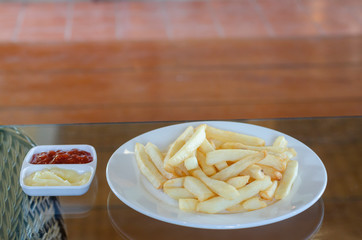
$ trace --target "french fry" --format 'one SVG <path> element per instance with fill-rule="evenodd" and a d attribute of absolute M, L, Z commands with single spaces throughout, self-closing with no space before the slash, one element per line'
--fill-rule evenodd
<path fill-rule="evenodd" d="M 272 147 L 273 146 L 274 147 L 287 148 L 287 145 L 288 143 L 284 136 L 278 136 L 273 143 Z"/>
<path fill-rule="evenodd" d="M 216 169 L 212 165 L 208 165 L 206 162 L 206 158 L 204 154 L 202 152 L 198 151 L 197 150 L 196 154 L 198 161 L 199 164 L 204 173 L 208 176 L 210 176 L 216 173 Z"/>
<path fill-rule="evenodd" d="M 277 200 L 283 199 L 289 194 L 298 172 L 298 161 L 292 160 L 297 154 L 294 148 L 288 147 L 288 143 L 284 136 L 278 136 L 270 146 L 265 146 L 264 140 L 256 137 L 222 130 L 202 124 L 195 128 L 189 126 L 169 147 L 163 154 L 155 144 L 147 143 L 145 147 L 140 143 L 135 143 L 135 152 L 136 160 L 139 170 L 155 188 L 161 188 L 169 197 L 178 200 L 179 209 L 189 212 L 216 213 L 231 213 L 251 211 L 265 207 L 272 204 Z"/>
<path fill-rule="evenodd" d="M 206 131 L 206 135 L 208 139 L 216 139 L 225 142 L 238 142 L 243 143 L 247 145 L 258 146 L 264 146 L 266 142 L 262 139 L 257 137 L 252 136 L 224 130 L 219 129 L 209 126 L 208 125 L 205 131 Z"/>
<path fill-rule="evenodd" d="M 280 154 L 282 158 L 286 158 L 290 159 L 296 156 L 296 152 L 294 148 L 288 148 L 287 145 L 288 143 L 284 136 L 278 136 L 273 143 L 272 147 L 277 147 L 285 149 L 285 151 Z"/>
<path fill-rule="evenodd" d="M 282 178 L 282 173 L 269 166 L 262 165 L 258 165 L 261 167 L 264 174 L 270 176 L 272 180 L 275 180 L 280 181 Z"/>
<path fill-rule="evenodd" d="M 196 197 L 199 201 L 203 201 L 215 195 L 202 181 L 196 178 L 191 176 L 187 176 L 186 178 L 185 176 L 184 187 L 186 189 Z"/>
<path fill-rule="evenodd" d="M 262 200 L 259 197 L 255 196 L 257 197 L 253 197 L 243 202 L 242 205 L 243 208 L 249 211 L 251 211 L 263 208 L 267 206 L 266 202 Z"/>
<path fill-rule="evenodd" d="M 275 146 L 254 146 L 246 145 L 242 143 L 234 142 L 226 142 L 219 147 L 222 149 L 240 149 L 256 151 L 262 151 L 264 150 L 273 152 L 278 153 L 282 153 L 286 151 L 287 149 L 287 148 Z"/>
<path fill-rule="evenodd" d="M 235 163 L 220 171 L 213 175 L 212 176 L 213 179 L 220 180 L 224 181 L 236 176 L 249 166 L 261 160 L 265 157 L 265 153 L 264 152 L 261 152 L 247 156 Z"/>
<path fill-rule="evenodd" d="M 195 169 L 199 166 L 198 161 L 196 157 L 197 156 L 192 156 L 188 158 L 184 161 L 184 164 L 187 170 L 189 171 Z"/>
<path fill-rule="evenodd" d="M 237 204 L 236 204 L 226 209 L 226 211 L 230 212 L 231 213 L 237 213 L 244 212 L 246 211 L 244 207 L 243 207 L 241 203 Z"/>
<path fill-rule="evenodd" d="M 184 210 L 182 211 L 192 212 L 196 211 L 196 208 L 199 201 L 195 199 L 179 199 L 179 209 Z"/>
<path fill-rule="evenodd" d="M 232 199 L 236 198 L 239 194 L 236 188 L 233 186 L 223 181 L 221 181 L 209 178 L 205 173 L 200 170 L 202 169 L 197 169 L 192 172 L 193 176 L 194 176 L 202 181 L 207 187 L 220 196 L 221 196 L 227 199 Z"/>
<path fill-rule="evenodd" d="M 158 170 L 162 175 L 168 179 L 174 178 L 174 176 L 173 174 L 166 171 L 163 166 L 163 156 L 161 152 L 156 145 L 152 144 L 153 143 L 148 142 L 145 147 L 145 150 L 146 152 L 149 156 L 151 160 L 154 164 Z"/>
<path fill-rule="evenodd" d="M 287 162 L 291 159 L 295 157 L 296 157 L 297 153 L 296 153 L 295 149 L 291 148 L 287 148 L 287 150 L 282 153 L 268 152 L 272 155 L 276 156 L 276 157 L 281 159 L 283 161 L 284 165 L 285 168 Z"/>
<path fill-rule="evenodd" d="M 178 177 L 180 178 L 176 178 L 165 181 L 163 185 L 163 188 L 179 188 L 183 187 L 184 181 L 184 177 Z"/>
<path fill-rule="evenodd" d="M 214 146 L 208 141 L 209 140 L 205 138 L 205 139 L 201 145 L 200 144 L 199 150 L 206 155 L 207 153 L 215 150 Z"/>
<path fill-rule="evenodd" d="M 265 157 L 265 158 L 258 162 L 258 165 L 264 165 L 272 167 L 277 170 L 283 172 L 285 170 L 286 164 L 281 158 L 271 154 L 267 154 Z"/>
<path fill-rule="evenodd" d="M 143 145 L 139 143 L 135 143 L 135 149 L 136 161 L 139 168 L 141 172 L 149 181 L 155 188 L 159 189 L 166 180 L 166 178 L 162 175 L 159 172 L 152 162 L 147 154 Z"/>
<path fill-rule="evenodd" d="M 186 129 L 170 146 L 168 150 L 164 159 L 164 167 L 166 171 L 173 173 L 174 170 L 173 167 L 168 164 L 168 160 L 178 152 L 189 138 L 191 137 L 194 132 L 194 128 L 191 126 L 190 126 L 186 128 Z"/>
<path fill-rule="evenodd" d="M 223 162 L 219 162 L 214 165 L 217 170 L 220 171 L 229 166 L 226 161 L 221 161 Z"/>
<path fill-rule="evenodd" d="M 238 189 L 246 185 L 248 182 L 250 178 L 250 176 L 236 176 L 238 177 L 234 177 L 227 180 L 226 182 L 231 185 Z"/>
<path fill-rule="evenodd" d="M 184 188 L 182 187 L 179 188 L 165 188 L 163 189 L 166 194 L 172 198 L 177 200 L 179 199 L 183 199 L 188 198 L 186 199 L 195 198 L 194 195 Z"/>
<path fill-rule="evenodd" d="M 207 155 L 207 153 L 215 151 L 215 147 L 206 139 L 205 140 L 201 145 L 199 149 L 203 154 Z M 219 171 L 227 167 L 228 166 L 226 162 L 227 161 L 220 161 L 216 163 L 215 162 L 215 166 Z M 213 164 L 208 164 L 208 163 L 206 164 L 211 165 Z"/>
<path fill-rule="evenodd" d="M 243 201 L 252 197 L 259 193 L 260 191 L 264 190 L 269 187 L 272 183 L 270 179 L 270 177 L 266 177 L 262 180 L 256 180 L 250 183 L 242 188 L 238 190 L 239 194 L 240 195 L 236 198 L 232 200 L 226 199 L 220 196 L 214 197 L 205 201 L 200 202 L 197 207 L 197 211 L 203 212 L 206 213 L 218 213 L 233 206 L 233 205 L 238 204 Z"/>
<path fill-rule="evenodd" d="M 174 173 L 174 175 L 177 177 L 184 177 L 188 175 L 184 172 L 184 170 L 183 172 L 181 168 L 177 167 L 175 167 L 174 169 L 173 167 Z"/>
<path fill-rule="evenodd" d="M 274 180 L 271 186 L 264 190 L 259 193 L 259 194 L 263 199 L 268 200 L 272 200 L 274 196 L 276 189 L 278 185 L 278 181 Z"/>
<path fill-rule="evenodd" d="M 259 165 L 253 164 L 252 164 L 243 171 L 242 170 L 241 175 L 246 175 L 252 177 L 250 178 L 258 179 L 262 179 L 266 176 L 265 175 L 262 170 L 262 169 Z"/>
<path fill-rule="evenodd" d="M 297 156 L 297 153 L 294 148 L 288 148 L 286 152 L 285 153 L 288 159 L 289 158 L 290 159 Z"/>
<path fill-rule="evenodd" d="M 180 177 L 189 176 L 190 174 L 184 164 L 184 162 L 183 162 L 178 165 L 174 167 L 174 170 L 177 176 Z"/>
<path fill-rule="evenodd" d="M 221 141 L 216 139 L 209 139 L 210 144 L 212 144 L 215 149 L 219 149 L 220 147 L 224 142 Z"/>
<path fill-rule="evenodd" d="M 186 142 L 181 148 L 181 149 L 174 154 L 171 158 L 167 160 L 167 164 L 171 165 L 172 166 L 176 166 L 181 163 L 195 151 L 202 143 L 205 139 L 206 136 L 205 131 L 206 125 L 204 124 L 202 125 L 201 125 L 196 129 L 194 133 Z"/>
<path fill-rule="evenodd" d="M 293 184 L 296 178 L 298 171 L 298 162 L 294 160 L 289 160 L 286 169 L 280 182 L 279 185 L 276 190 L 275 195 L 275 199 L 279 200 L 284 198 L 288 195 Z"/>
<path fill-rule="evenodd" d="M 257 153 L 257 151 L 248 150 L 232 149 L 221 149 L 219 150 L 211 151 L 206 154 L 206 163 L 209 165 L 213 165 L 220 162 L 229 161 L 237 161 L 249 155 L 251 155 Z"/>

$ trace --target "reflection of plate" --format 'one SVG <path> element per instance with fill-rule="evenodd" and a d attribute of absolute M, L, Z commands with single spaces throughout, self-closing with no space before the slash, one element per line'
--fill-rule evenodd
<path fill-rule="evenodd" d="M 318 156 L 309 148 L 298 140 L 277 131 L 262 127 L 243 123 L 215 121 L 208 122 L 195 122 L 179 124 L 157 129 L 141 135 L 129 141 L 116 150 L 108 162 L 106 176 L 110 187 L 117 197 L 130 207 L 141 213 L 153 218 L 163 221 L 179 225 L 199 228 L 214 229 L 225 229 L 246 228 L 260 226 L 280 221 L 289 218 L 302 212 L 314 204 L 321 196 L 325 189 L 327 182 L 327 176 L 325 168 Z M 295 148 L 298 154 L 297 159 L 299 163 L 299 174 L 289 195 L 284 199 L 266 208 L 250 212 L 234 214 L 217 214 L 213 215 L 196 213 L 189 213 L 179 210 L 177 206 L 164 195 L 161 190 L 155 190 L 144 178 L 140 173 L 137 167 L 134 156 L 134 146 L 136 142 L 145 144 L 149 141 L 157 145 L 161 150 L 165 150 L 170 143 L 189 125 L 197 126 L 202 123 L 206 123 L 209 125 L 225 130 L 233 131 L 260 137 L 265 140 L 267 145 L 270 145 L 277 136 L 284 135 L 288 142 L 288 146 Z"/>
<path fill-rule="evenodd" d="M 110 220 L 114 228 L 123 239 L 148 239 L 152 234 L 157 233 L 157 239 L 164 239 L 182 240 L 187 239 L 206 239 L 210 240 L 227 239 L 272 239 L 285 240 L 294 239 L 311 239 L 319 230 L 323 220 L 324 214 L 324 206 L 322 198 L 318 200 L 315 204 L 305 211 L 292 218 L 269 225 L 245 229 L 233 229 L 226 231 L 204 229 L 188 228 L 175 225 L 171 225 L 160 221 L 153 221 L 149 218 L 129 208 L 124 206 L 114 194 L 110 191 L 107 201 L 107 209 Z M 135 227 L 136 222 L 138 226 L 142 226 L 142 232 L 139 227 Z"/>

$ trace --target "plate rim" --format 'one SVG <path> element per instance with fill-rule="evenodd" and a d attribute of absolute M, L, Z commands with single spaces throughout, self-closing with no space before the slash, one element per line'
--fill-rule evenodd
<path fill-rule="evenodd" d="M 173 124 L 153 129 L 138 135 L 127 141 L 118 147 L 112 154 L 108 161 L 106 168 L 106 176 L 107 182 L 111 190 L 117 197 L 121 201 L 134 210 L 142 214 L 157 220 L 181 226 L 204 229 L 215 229 L 219 230 L 238 229 L 257 227 L 266 225 L 282 221 L 297 215 L 311 207 L 314 204 L 321 198 L 327 186 L 328 178 L 327 172 L 325 166 L 319 156 L 308 146 L 299 140 L 289 135 L 274 129 L 250 123 L 231 121 L 209 121 L 191 121 Z M 221 224 L 217 225 L 209 224 L 196 224 L 173 219 L 146 211 L 140 208 L 116 191 L 110 178 L 109 171 L 111 161 L 116 153 L 123 147 L 129 144 L 137 139 L 142 137 L 147 134 L 151 134 L 162 129 L 176 127 L 204 124 L 238 124 L 250 127 L 254 127 L 284 135 L 296 141 L 304 147 L 311 151 L 322 168 L 323 172 L 323 183 L 317 195 L 311 200 L 298 209 L 277 217 L 249 223 L 239 223 L 225 225 Z M 202 213 L 195 213 L 198 214 L 207 215 Z"/>

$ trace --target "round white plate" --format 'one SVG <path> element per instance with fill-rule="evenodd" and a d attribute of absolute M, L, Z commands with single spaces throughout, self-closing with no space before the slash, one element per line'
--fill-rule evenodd
<path fill-rule="evenodd" d="M 209 229 L 231 229 L 246 228 L 260 226 L 280 221 L 296 215 L 307 209 L 315 203 L 322 196 L 327 184 L 327 175 L 326 170 L 321 160 L 311 149 L 301 142 L 289 136 L 274 130 L 254 125 L 242 123 L 222 121 L 209 121 L 205 122 L 192 122 L 173 125 L 161 128 L 148 132 L 136 137 L 124 144 L 115 151 L 107 164 L 106 175 L 109 186 L 116 196 L 127 205 L 137 211 L 150 217 L 163 221 L 174 224 L 191 227 Z M 225 130 L 256 136 L 264 139 L 267 145 L 271 145 L 276 137 L 283 135 L 288 142 L 288 147 L 294 148 L 298 154 L 295 160 L 299 161 L 299 169 L 297 178 L 289 195 L 284 199 L 272 205 L 262 209 L 249 212 L 229 214 L 212 214 L 192 213 L 184 212 L 178 209 L 177 202 L 166 195 L 160 190 L 156 190 L 152 186 L 140 172 L 135 161 L 134 148 L 136 141 L 144 144 L 151 142 L 158 146 L 163 151 L 167 149 L 168 145 L 172 142 L 185 130 L 188 125 L 197 126 L 203 123 Z"/>

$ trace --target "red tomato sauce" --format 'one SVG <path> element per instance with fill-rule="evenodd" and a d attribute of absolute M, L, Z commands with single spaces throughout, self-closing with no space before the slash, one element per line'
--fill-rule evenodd
<path fill-rule="evenodd" d="M 93 161 L 93 158 L 89 152 L 81 150 L 75 149 L 68 151 L 59 150 L 55 151 L 51 151 L 38 153 L 33 155 L 31 160 L 30 163 L 35 164 L 83 164 L 88 163 Z"/>

